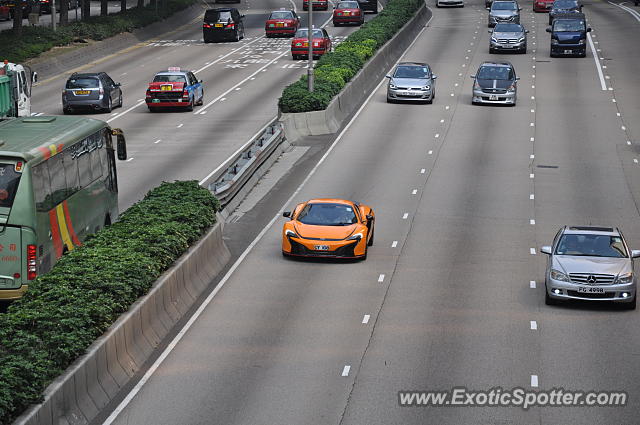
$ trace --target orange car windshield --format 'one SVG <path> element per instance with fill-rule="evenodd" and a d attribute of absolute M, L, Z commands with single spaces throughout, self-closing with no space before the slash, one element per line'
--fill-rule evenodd
<path fill-rule="evenodd" d="M 348 226 L 357 223 L 357 217 L 351 206 L 342 204 L 316 203 L 318 204 L 307 204 L 297 217 L 298 222 L 309 225 L 334 226 Z"/>

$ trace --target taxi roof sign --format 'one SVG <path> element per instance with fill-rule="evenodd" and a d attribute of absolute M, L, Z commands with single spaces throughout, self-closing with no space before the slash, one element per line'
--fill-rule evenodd
<path fill-rule="evenodd" d="M 168 70 L 170 72 L 177 72 L 181 71 L 181 68 L 179 67 L 169 67 Z"/>

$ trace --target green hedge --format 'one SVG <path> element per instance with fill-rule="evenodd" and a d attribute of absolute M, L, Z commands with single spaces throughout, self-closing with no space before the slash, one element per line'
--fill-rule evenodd
<path fill-rule="evenodd" d="M 215 223 L 219 202 L 195 181 L 164 183 L 149 192 L 144 199 L 131 207 L 121 215 L 120 220 L 87 239 L 82 247 L 73 250 L 63 257 L 50 272 L 33 281 L 24 297 L 10 305 L 6 313 L 0 315 L 0 423 L 8 424 L 31 404 L 39 402 L 44 389 L 95 341 L 124 312 L 141 296 L 145 294 L 160 275 Z"/>
<path fill-rule="evenodd" d="M 19 63 L 36 56 L 54 47 L 67 45 L 76 40 L 101 40 L 125 32 L 140 28 L 170 16 L 178 11 L 182 10 L 197 2 L 197 0 L 167 0 L 165 9 L 159 2 L 157 15 L 154 6 L 148 5 L 143 8 L 135 7 L 119 13 L 106 16 L 99 16 L 93 17 L 86 21 L 74 22 L 61 26 L 54 32 L 50 27 L 40 26 L 25 26 L 22 30 L 22 35 L 18 37 L 14 35 L 12 30 L 5 30 L 0 33 L 0 60 L 8 59 L 10 62 Z"/>
<path fill-rule="evenodd" d="M 310 93 L 307 89 L 307 75 L 302 76 L 299 80 L 285 88 L 279 101 L 279 107 L 282 112 L 306 112 L 326 109 L 330 102 L 362 67 L 365 62 L 383 45 L 395 35 L 399 29 L 411 19 L 420 6 L 424 4 L 424 0 L 390 0 L 384 10 L 380 12 L 378 16 L 364 24 L 331 52 L 322 56 L 315 66 L 314 92 Z"/>

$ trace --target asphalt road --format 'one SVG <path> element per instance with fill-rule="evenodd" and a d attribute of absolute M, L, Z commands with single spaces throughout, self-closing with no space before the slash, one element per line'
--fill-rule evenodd
<path fill-rule="evenodd" d="M 528 55 L 489 55 L 486 13 L 480 1 L 473 0 L 463 9 L 434 9 L 434 18 L 403 59 L 427 61 L 438 75 L 436 100 L 433 105 L 386 104 L 384 86 L 380 86 L 346 130 L 335 140 L 317 138 L 304 142 L 315 148 L 256 208 L 226 229 L 231 240 L 243 228 L 253 237 L 261 228 L 250 223 L 269 223 L 239 259 L 197 319 L 136 394 L 123 395 L 122 413 L 106 423 L 123 424 L 578 424 L 637 424 L 639 414 L 638 313 L 600 304 L 576 304 L 554 307 L 544 305 L 544 257 L 537 248 L 550 242 L 559 227 L 566 224 L 619 225 L 633 248 L 640 247 L 638 200 L 640 182 L 637 137 L 639 47 L 627 41 L 638 38 L 640 23 L 629 12 L 604 2 L 587 3 L 585 10 L 594 30 L 587 58 L 549 58 L 549 35 L 545 32 L 547 15 L 531 13 L 530 4 L 523 4 L 523 24 L 530 30 Z M 376 211 L 376 241 L 366 261 L 353 263 L 286 260 L 280 255 L 281 201 L 292 195 L 285 209 L 313 197 L 341 197 L 369 203 Z M 625 407 L 404 407 L 398 405 L 398 390 L 446 390 L 462 386 L 475 390 L 522 387 L 527 390 L 627 391 L 630 399 Z M 508 58 L 519 74 L 518 105 L 512 108 L 471 106 L 471 78 L 481 61 Z"/>
<path fill-rule="evenodd" d="M 114 127 L 122 128 L 126 135 L 130 161 L 118 163 L 119 197 L 121 209 L 125 209 L 162 181 L 190 179 L 202 180 L 277 115 L 277 102 L 284 87 L 296 80 L 306 71 L 306 61 L 293 61 L 290 54 L 290 38 L 264 38 L 264 23 L 270 11 L 293 6 L 288 0 L 246 0 L 237 7 L 246 15 L 245 26 L 246 38 L 240 42 L 216 43 L 203 44 L 202 37 L 201 17 L 188 24 L 176 28 L 161 39 L 139 44 L 119 53 L 82 67 L 81 72 L 104 71 L 123 86 L 124 106 L 113 110 L 111 114 L 100 113 L 85 115 L 108 121 Z M 196 71 L 196 76 L 204 81 L 205 102 L 191 112 L 174 111 L 150 114 L 144 102 L 145 91 L 154 74 L 171 66 L 177 66 Z M 61 93 L 67 74 L 43 81 L 34 88 L 32 114 L 62 114 Z M 358 27 L 334 27 L 329 22 L 327 30 L 337 44 Z M 331 19 L 330 11 L 314 13 L 314 25 L 319 26 Z M 307 22 L 306 14 L 300 13 L 304 26 Z"/>

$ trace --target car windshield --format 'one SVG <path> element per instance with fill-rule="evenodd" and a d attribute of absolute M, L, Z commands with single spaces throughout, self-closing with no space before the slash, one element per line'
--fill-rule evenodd
<path fill-rule="evenodd" d="M 478 79 L 501 80 L 509 80 L 513 79 L 512 72 L 510 68 L 503 66 L 482 66 L 479 70 L 477 77 Z"/>
<path fill-rule="evenodd" d="M 494 31 L 497 32 L 522 32 L 522 28 L 519 24 L 514 24 L 500 23 L 495 26 Z"/>
<path fill-rule="evenodd" d="M 342 204 L 318 203 L 313 203 L 311 204 L 307 204 L 297 217 L 297 221 L 310 225 L 333 226 L 348 226 L 357 223 L 357 217 L 351 206 Z"/>
<path fill-rule="evenodd" d="M 186 83 L 186 78 L 182 75 L 173 75 L 164 74 L 160 75 L 155 76 L 153 81 L 156 82 L 169 82 Z"/>
<path fill-rule="evenodd" d="M 615 258 L 627 258 L 628 256 L 621 237 L 615 236 L 592 234 L 566 234 L 561 237 L 556 249 L 555 254 L 559 255 L 582 256 L 606 257 Z"/>
<path fill-rule="evenodd" d="M 296 32 L 295 37 L 298 38 L 308 38 L 308 29 L 301 29 Z M 313 38 L 323 38 L 323 35 L 322 30 L 318 29 L 314 29 L 313 32 Z"/>
<path fill-rule="evenodd" d="M 216 21 L 223 22 L 230 21 L 232 20 L 232 16 L 231 11 L 221 11 L 214 10 L 210 11 L 207 11 L 205 15 L 205 21 L 212 22 Z"/>
<path fill-rule="evenodd" d="M 557 32 L 565 32 L 584 31 L 585 27 L 584 21 L 580 20 L 555 20 L 553 30 Z"/>
<path fill-rule="evenodd" d="M 21 176 L 21 174 L 15 171 L 15 164 L 0 163 L 0 207 L 5 207 L 10 208 L 13 203 Z"/>
<path fill-rule="evenodd" d="M 277 12 L 272 12 L 269 18 L 270 19 L 294 19 L 294 18 L 291 12 L 287 11 L 275 11 Z"/>
<path fill-rule="evenodd" d="M 576 8 L 578 7 L 577 2 L 571 1 L 555 1 L 553 4 L 553 8 L 558 9 L 567 9 Z"/>
<path fill-rule="evenodd" d="M 337 9 L 355 9 L 359 8 L 359 4 L 355 1 L 342 1 L 344 2 L 339 2 L 337 6 Z"/>
<path fill-rule="evenodd" d="M 100 87 L 99 86 L 99 82 L 98 78 L 88 77 L 83 77 L 79 78 L 72 78 L 67 81 L 66 88 L 69 89 L 96 88 Z"/>
<path fill-rule="evenodd" d="M 393 76 L 395 78 L 425 79 L 429 78 L 429 71 L 427 67 L 418 65 L 416 66 L 399 66 L 396 70 Z"/>
<path fill-rule="evenodd" d="M 516 3 L 512 2 L 494 2 L 492 6 L 492 10 L 517 10 L 517 8 Z"/>

